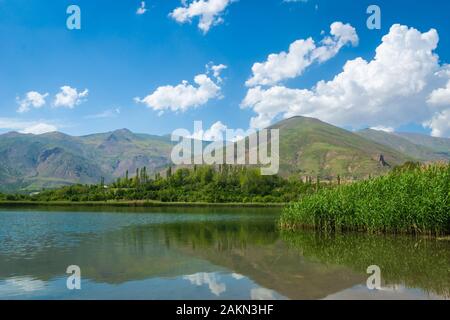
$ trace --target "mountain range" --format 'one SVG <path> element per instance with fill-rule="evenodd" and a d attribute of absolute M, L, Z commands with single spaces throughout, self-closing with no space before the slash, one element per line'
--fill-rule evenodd
<path fill-rule="evenodd" d="M 16 190 L 33 191 L 77 183 L 99 183 L 103 177 L 107 181 L 111 181 L 115 178 L 124 176 L 128 170 L 131 176 L 137 168 L 147 167 L 151 173 L 169 166 L 172 144 L 169 138 L 142 134 L 135 134 L 124 128 L 113 132 L 96 134 L 79 137 L 74 137 L 58 132 L 48 133 L 40 135 L 24 134 L 13 132 L 0 135 L 0 189 L 4 191 Z"/>
<path fill-rule="evenodd" d="M 132 177 L 137 168 L 145 167 L 150 174 L 161 171 L 171 165 L 170 154 L 174 145 L 169 136 L 159 136 L 133 133 L 125 128 L 111 132 L 76 137 L 57 132 L 36 135 L 13 132 L 0 135 L 0 191 L 9 192 L 23 191 L 28 192 L 77 183 L 99 183 L 103 177 L 108 182 L 125 175 L 127 170 Z M 369 129 L 355 132 L 345 130 L 312 118 L 294 117 L 275 124 L 271 128 L 280 130 L 280 174 L 286 177 L 295 175 L 299 177 L 320 176 L 325 179 L 340 176 L 347 179 L 358 179 L 380 174 L 407 161 L 421 161 L 450 160 L 450 139 L 438 138 L 412 133 L 391 133 Z"/>

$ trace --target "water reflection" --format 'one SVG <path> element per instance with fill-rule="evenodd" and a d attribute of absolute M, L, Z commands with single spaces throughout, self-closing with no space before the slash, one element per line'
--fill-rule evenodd
<path fill-rule="evenodd" d="M 437 298 L 448 297 L 450 285 L 449 277 L 450 245 L 449 241 L 352 235 L 336 237 L 324 237 L 308 232 L 299 234 L 279 233 L 275 223 L 278 211 L 258 209 L 194 209 L 178 211 L 174 209 L 134 210 L 115 209 L 110 212 L 94 212 L 89 208 L 76 213 L 61 210 L 53 212 L 21 210 L 0 212 L 0 299 L 21 298 L 42 299 L 275 299 L 406 298 Z M 367 276 L 364 270 L 374 263 L 382 268 L 385 290 L 378 292 L 368 291 L 364 286 Z M 70 291 L 66 289 L 66 267 L 74 264 L 80 266 L 82 271 L 82 291 Z"/>
<path fill-rule="evenodd" d="M 1 283 L 0 288 L 0 296 L 6 297 L 11 296 L 20 295 L 23 293 L 27 294 L 30 293 L 42 291 L 46 288 L 46 282 L 30 277 L 25 276 L 23 277 L 12 277 L 7 279 Z"/>
<path fill-rule="evenodd" d="M 328 265 L 342 265 L 356 272 L 364 273 L 369 265 L 376 265 L 380 267 L 385 285 L 384 291 L 401 291 L 396 289 L 397 283 L 409 288 L 419 288 L 433 296 L 438 295 L 449 298 L 450 294 L 450 240 L 421 237 L 395 236 L 385 236 L 354 234 L 336 235 L 332 236 L 308 232 L 296 233 L 287 232 L 282 234 L 282 238 L 290 247 L 300 251 L 306 259 Z"/>
<path fill-rule="evenodd" d="M 220 276 L 217 275 L 217 273 L 207 273 L 201 272 L 203 273 L 198 273 L 191 275 L 184 276 L 183 279 L 188 280 L 192 284 L 196 286 L 200 286 L 207 285 L 212 294 L 218 297 L 226 291 L 226 284 L 220 281 Z"/>

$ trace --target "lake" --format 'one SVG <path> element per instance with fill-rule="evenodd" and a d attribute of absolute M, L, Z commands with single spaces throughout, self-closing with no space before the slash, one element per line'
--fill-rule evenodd
<path fill-rule="evenodd" d="M 450 297 L 450 240 L 400 236 L 376 236 L 356 234 L 329 236 L 308 231 L 295 233 L 278 231 L 276 224 L 280 209 L 194 208 L 52 208 L 0 209 L 0 299 L 405 299 L 445 299 Z M 366 285 L 367 268 L 372 265 L 380 266 L 382 286 L 379 290 L 369 290 Z M 66 284 L 69 275 L 65 271 L 71 264 L 81 268 L 81 290 L 68 290 Z"/>

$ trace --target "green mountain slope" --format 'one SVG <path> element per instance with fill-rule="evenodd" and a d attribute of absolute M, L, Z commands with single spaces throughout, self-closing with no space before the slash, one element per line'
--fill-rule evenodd
<path fill-rule="evenodd" d="M 107 172 L 114 177 L 123 177 L 128 169 L 131 176 L 137 169 L 146 166 L 149 172 L 155 172 L 167 166 L 170 162 L 170 154 L 173 145 L 170 139 L 156 136 L 141 134 L 135 134 L 126 129 L 122 129 L 109 133 L 97 134 L 81 137 L 86 146 L 95 151 L 95 157 L 99 160 L 103 171 Z"/>
<path fill-rule="evenodd" d="M 409 156 L 417 159 L 423 161 L 450 160 L 450 139 L 440 138 L 436 138 L 419 134 L 407 133 L 392 133 L 368 129 L 357 132 L 357 134 L 365 138 L 390 147 L 399 151 Z"/>
<path fill-rule="evenodd" d="M 364 138 L 358 135 L 315 119 L 303 117 L 295 117 L 283 121 L 270 128 L 280 129 L 280 168 L 282 176 L 294 174 L 304 176 L 319 175 L 323 178 L 340 176 L 349 179 L 357 179 L 384 173 L 391 167 L 412 159 L 393 149 Z M 383 165 L 380 161 L 382 155 L 388 165 Z"/>

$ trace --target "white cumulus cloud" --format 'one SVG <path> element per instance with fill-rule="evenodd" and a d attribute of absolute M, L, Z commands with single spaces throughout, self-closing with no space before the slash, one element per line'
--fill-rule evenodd
<path fill-rule="evenodd" d="M 286 118 L 297 115 L 313 117 L 340 126 L 348 126 L 353 128 L 382 126 L 395 128 L 409 123 L 426 123 L 437 136 L 446 134 L 441 125 L 448 115 L 445 110 L 446 89 L 442 89 L 450 80 L 447 70 L 448 66 L 440 64 L 438 55 L 434 53 L 439 41 L 438 33 L 435 28 L 423 33 L 413 28 L 396 24 L 392 26 L 388 34 L 383 37 L 382 42 L 377 48 L 375 57 L 370 61 L 358 58 L 348 61 L 341 72 L 330 81 L 319 81 L 312 89 L 294 89 L 281 86 L 266 88 L 259 86 L 249 89 L 240 107 L 253 109 L 257 115 L 251 121 L 251 126 L 255 128 L 265 127 L 279 117 Z M 439 108 L 432 104 L 439 104 Z"/>
<path fill-rule="evenodd" d="M 256 131 L 249 129 L 250 130 L 238 129 L 233 129 L 224 124 L 220 121 L 216 121 L 218 122 L 213 123 L 210 128 L 206 129 L 207 130 L 202 129 L 195 132 L 191 135 L 186 138 L 189 138 L 206 141 L 214 141 L 218 142 L 222 141 L 235 142 L 242 139 L 247 136 L 254 133 Z"/>
<path fill-rule="evenodd" d="M 31 124 L 30 126 L 23 128 L 25 129 L 20 130 L 21 133 L 28 134 L 34 134 L 36 135 L 50 132 L 54 132 L 57 131 L 57 127 L 53 125 L 45 123 L 38 123 L 34 124 Z"/>
<path fill-rule="evenodd" d="M 181 0 L 182 6 L 175 9 L 170 13 L 170 17 L 171 17 L 178 22 L 181 23 L 191 22 L 193 18 L 198 17 L 199 19 L 198 27 L 205 33 L 209 31 L 212 26 L 222 23 L 223 21 L 222 15 L 225 10 L 232 1 L 233 0 L 195 0 L 189 3 L 187 0 Z"/>
<path fill-rule="evenodd" d="M 30 108 L 39 108 L 43 107 L 46 103 L 45 99 L 48 95 L 48 93 L 42 94 L 38 92 L 34 91 L 29 91 L 31 92 L 26 93 L 24 98 L 20 99 L 21 98 L 17 98 L 17 101 L 19 105 L 17 112 L 22 113 L 24 113 L 30 111 Z"/>
<path fill-rule="evenodd" d="M 432 130 L 431 135 L 437 137 L 450 137 L 450 109 L 448 109 L 434 115 L 431 120 L 425 122 L 425 126 L 430 128 Z"/>
<path fill-rule="evenodd" d="M 222 71 L 228 68 L 226 65 L 222 64 L 215 65 L 212 63 L 210 63 L 206 65 L 208 75 L 210 73 L 211 73 L 217 81 L 219 83 L 220 83 L 224 80 L 221 77 L 221 75 Z"/>
<path fill-rule="evenodd" d="M 216 121 L 210 128 L 206 130 L 201 130 L 194 133 L 190 138 L 207 141 L 224 141 L 225 139 L 225 133 L 227 129 L 227 126 L 222 123 L 221 121 Z"/>
<path fill-rule="evenodd" d="M 58 130 L 58 127 L 56 125 L 47 123 L 42 121 L 28 121 L 15 118 L 0 118 L 0 129 L 12 130 L 27 134 L 41 134 L 49 132 L 53 132 Z"/>
<path fill-rule="evenodd" d="M 431 105 L 438 106 L 450 106 L 450 79 L 447 84 L 445 88 L 439 88 L 435 90 L 431 93 L 427 102 Z"/>
<path fill-rule="evenodd" d="M 270 54 L 265 62 L 259 63 L 255 63 L 252 68 L 253 75 L 245 84 L 250 87 L 260 85 L 273 85 L 287 79 L 291 79 L 299 76 L 304 72 L 306 68 L 316 62 L 322 63 L 334 57 L 340 50 L 344 46 L 348 44 L 355 46 L 359 43 L 359 39 L 355 29 L 351 25 L 340 22 L 334 22 L 330 27 L 330 36 L 325 37 L 318 46 L 312 38 L 297 40 L 290 45 L 288 52 L 283 52 L 276 54 Z"/>
<path fill-rule="evenodd" d="M 146 105 L 153 110 L 163 112 L 167 110 L 170 110 L 174 112 L 182 111 L 183 112 L 191 108 L 195 108 L 205 104 L 212 99 L 221 97 L 221 89 L 219 85 L 219 81 L 214 81 L 206 74 L 200 74 L 194 77 L 195 86 L 186 81 L 182 81 L 181 84 L 174 86 L 169 85 L 158 87 L 154 92 L 143 98 L 135 98 L 135 101 Z M 214 76 L 219 80 L 220 78 L 220 69 L 218 73 L 214 72 Z"/>
<path fill-rule="evenodd" d="M 56 107 L 62 107 L 72 109 L 76 106 L 82 103 L 87 98 L 88 94 L 88 89 L 78 92 L 78 90 L 69 86 L 62 86 L 60 92 L 56 94 L 53 105 Z"/>

